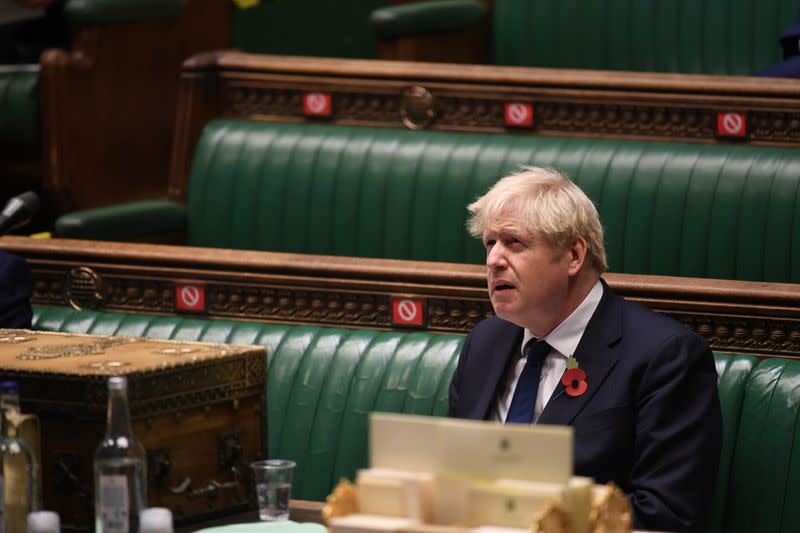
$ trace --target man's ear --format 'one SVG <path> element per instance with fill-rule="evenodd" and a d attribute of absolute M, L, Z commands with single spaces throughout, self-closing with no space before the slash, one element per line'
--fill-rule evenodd
<path fill-rule="evenodd" d="M 580 236 L 576 236 L 573 240 L 567 250 L 569 260 L 568 267 L 568 274 L 571 276 L 575 276 L 581 271 L 586 259 L 587 245 L 585 239 Z"/>

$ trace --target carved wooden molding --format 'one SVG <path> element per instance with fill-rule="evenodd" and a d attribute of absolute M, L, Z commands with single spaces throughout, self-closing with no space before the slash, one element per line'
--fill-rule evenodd
<path fill-rule="evenodd" d="M 800 92 L 791 80 L 745 77 L 532 68 L 305 58 L 223 52 L 195 57 L 184 64 L 184 76 L 219 80 L 219 92 L 224 116 L 293 120 L 304 119 L 303 94 L 323 90 L 331 95 L 333 111 L 328 120 L 335 123 L 359 123 L 380 126 L 404 127 L 400 115 L 406 90 L 413 86 L 427 90 L 435 100 L 435 118 L 430 122 L 431 129 L 535 132 L 623 137 L 652 137 L 713 142 L 720 136 L 717 127 L 717 112 L 740 111 L 750 123 L 742 139 L 760 143 L 797 144 L 800 140 L 800 115 L 797 111 Z M 534 120 L 529 128 L 510 128 L 504 121 L 504 102 L 527 102 L 534 105 Z"/>
<path fill-rule="evenodd" d="M 559 69 L 280 56 L 223 51 L 197 55 L 183 63 L 169 191 L 171 199 L 183 200 L 192 156 L 203 125 L 213 118 L 222 117 L 281 122 L 302 122 L 466 132 L 509 132 L 520 135 L 551 135 L 714 143 L 747 143 L 778 146 L 800 146 L 800 86 L 792 79 Z M 324 94 L 331 106 L 322 113 L 309 112 L 304 99 L 312 94 Z"/>
<path fill-rule="evenodd" d="M 25 257 L 34 271 L 34 305 L 65 306 L 132 313 L 163 314 L 286 323 L 386 329 L 398 328 L 457 333 L 465 333 L 493 311 L 486 295 L 484 266 L 476 265 L 340 257 L 152 245 L 66 240 L 42 240 L 19 237 L 2 237 L 0 248 Z M 800 357 L 800 285 L 606 273 L 604 277 L 617 293 L 676 319 L 707 338 L 715 350 L 722 351 Z M 74 291 L 76 276 L 82 285 L 90 280 L 93 285 Z"/>

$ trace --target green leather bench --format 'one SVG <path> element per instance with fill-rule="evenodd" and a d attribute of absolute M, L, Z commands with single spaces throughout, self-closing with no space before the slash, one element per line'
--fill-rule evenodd
<path fill-rule="evenodd" d="M 605 0 L 493 0 L 489 23 L 492 32 L 490 58 L 491 64 L 561 68 L 690 73 L 725 75 L 749 75 L 780 61 L 782 52 L 777 39 L 800 15 L 797 3 L 784 0 L 653 0 L 647 1 Z M 486 20 L 463 16 L 465 12 L 480 13 L 484 3 L 478 0 L 435 0 L 427 3 L 383 7 L 372 14 L 371 19 L 378 35 L 383 38 L 395 38 L 423 33 L 448 32 L 480 24 Z M 455 26 L 452 20 L 463 20 L 462 27 Z"/>
<path fill-rule="evenodd" d="M 66 308 L 37 307 L 34 311 L 34 329 L 78 333 L 145 336 L 152 338 L 259 344 L 267 347 L 269 366 L 267 393 L 268 431 L 268 455 L 296 459 L 298 466 L 294 498 L 323 500 L 341 476 L 352 478 L 355 471 L 367 464 L 367 413 L 374 410 L 441 416 L 446 414 L 449 383 L 463 339 L 459 336 L 412 332 L 385 332 L 193 319 L 76 311 Z M 740 533 L 756 531 L 795 532 L 800 526 L 800 507 L 795 505 L 800 487 L 800 466 L 795 459 L 800 451 L 800 441 L 797 437 L 797 421 L 800 414 L 800 360 L 767 359 L 759 363 L 754 356 L 715 354 L 724 426 L 724 438 L 716 493 L 705 531 Z"/>
<path fill-rule="evenodd" d="M 605 227 L 610 269 L 614 272 L 782 282 L 800 282 L 800 248 L 786 245 L 800 240 L 800 219 L 793 216 L 799 193 L 800 152 L 793 149 L 724 144 L 691 144 L 496 134 L 450 133 L 311 124 L 284 124 L 220 119 L 207 124 L 196 147 L 188 187 L 188 203 L 158 200 L 72 213 L 56 221 L 55 236 L 126 241 L 186 231 L 186 245 L 351 256 L 475 263 L 484 262 L 482 245 L 465 232 L 466 205 L 502 176 L 526 164 L 554 167 L 571 175 L 597 204 Z"/>
<path fill-rule="evenodd" d="M 40 118 L 38 85 L 39 69 L 38 65 L 0 66 L 0 143 L 18 145 L 39 146 L 40 137 Z"/>

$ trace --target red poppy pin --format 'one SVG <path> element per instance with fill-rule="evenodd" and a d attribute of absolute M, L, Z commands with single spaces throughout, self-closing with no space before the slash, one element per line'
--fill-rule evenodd
<path fill-rule="evenodd" d="M 570 356 L 567 361 L 567 368 L 563 375 L 562 374 L 561 382 L 565 387 L 565 392 L 572 397 L 577 397 L 581 395 L 587 390 L 588 386 L 586 379 L 586 372 L 579 368 L 577 360 L 572 356 Z"/>

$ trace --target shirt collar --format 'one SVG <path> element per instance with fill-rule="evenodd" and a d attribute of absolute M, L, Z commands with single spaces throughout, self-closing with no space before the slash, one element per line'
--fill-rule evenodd
<path fill-rule="evenodd" d="M 547 335 L 543 338 L 550 346 L 565 358 L 573 355 L 592 316 L 599 305 L 603 292 L 602 282 L 598 279 L 588 294 L 575 310 L 563 321 Z M 526 327 L 521 348 L 524 357 L 524 348 L 529 340 L 538 338 Z"/>

